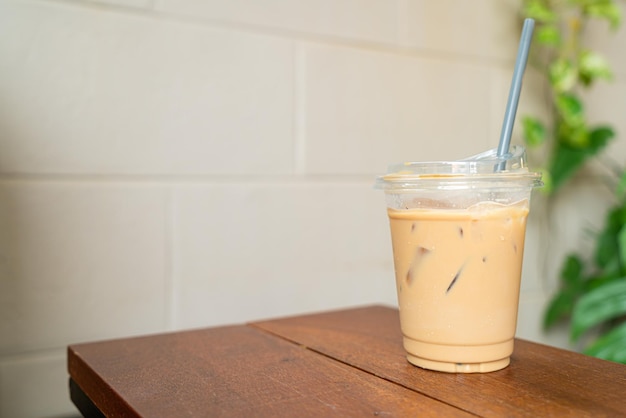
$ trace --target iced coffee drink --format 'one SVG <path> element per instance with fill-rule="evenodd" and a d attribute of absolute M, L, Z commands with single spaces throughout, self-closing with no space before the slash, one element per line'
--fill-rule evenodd
<path fill-rule="evenodd" d="M 408 360 L 419 367 L 448 372 L 489 372 L 507 367 L 512 352 L 516 326 L 525 231 L 531 189 L 540 184 L 540 176 L 527 170 L 523 164 L 523 149 L 516 148 L 508 163 L 508 170 L 494 173 L 494 160 L 484 155 L 472 162 L 412 164 L 381 178 L 387 197 L 401 326 Z"/>

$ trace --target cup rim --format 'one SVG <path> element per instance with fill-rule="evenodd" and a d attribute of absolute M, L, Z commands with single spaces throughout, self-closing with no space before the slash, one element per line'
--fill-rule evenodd
<path fill-rule="evenodd" d="M 510 187 L 514 186 L 535 188 L 543 185 L 541 172 L 530 172 L 526 164 L 525 148 L 521 146 L 513 146 L 505 156 L 498 156 L 495 148 L 462 160 L 452 161 L 408 162 L 389 165 L 387 174 L 376 177 L 376 188 L 387 190 L 400 190 L 441 188 L 452 187 L 483 187 L 487 188 L 502 186 Z"/>

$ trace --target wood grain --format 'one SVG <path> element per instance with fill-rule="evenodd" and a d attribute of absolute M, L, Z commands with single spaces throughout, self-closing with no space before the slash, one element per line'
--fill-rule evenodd
<path fill-rule="evenodd" d="M 213 417 L 286 416 L 310 417 L 315 416 L 393 416 L 466 417 L 470 414 L 424 395 L 340 362 L 250 326 L 232 326 L 68 346 L 68 366 L 70 377 L 101 411 L 108 417 L 176 417 L 209 416 Z"/>
<path fill-rule="evenodd" d="M 407 363 L 403 349 L 397 309 L 375 306 L 311 315 L 257 322 L 251 325 L 367 372 L 480 416 L 492 417 L 513 416 L 568 416 L 611 417 L 626 416 L 626 366 L 518 339 L 510 366 L 500 371 L 484 374 L 451 374 L 424 370 Z"/>

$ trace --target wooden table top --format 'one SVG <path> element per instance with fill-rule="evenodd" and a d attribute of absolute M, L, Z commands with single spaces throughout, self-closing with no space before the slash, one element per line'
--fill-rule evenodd
<path fill-rule="evenodd" d="M 71 398 L 84 415 L 132 417 L 241 416 L 396 416 L 459 417 L 568 416 L 611 417 L 626 416 L 626 366 L 539 344 L 517 339 L 510 366 L 502 370 L 485 374 L 451 374 L 420 369 L 407 362 L 403 348 L 397 309 L 380 306 L 366 307 L 263 321 L 242 325 L 220 327 L 73 345 L 67 347 Z"/>

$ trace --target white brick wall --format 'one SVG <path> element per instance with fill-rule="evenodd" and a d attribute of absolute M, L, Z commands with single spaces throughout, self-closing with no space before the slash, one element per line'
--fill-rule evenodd
<path fill-rule="evenodd" d="M 183 328 L 216 325 L 370 303 L 396 304 L 390 243 L 382 193 L 372 188 L 373 180 L 390 162 L 463 157 L 497 144 L 519 33 L 516 0 L 439 1 L 413 0 L 240 0 L 224 2 L 192 0 L 0 1 L 0 6 L 0 417 L 51 417 L 75 413 L 68 397 L 64 350 L 67 344 Z M 538 324 L 552 282 L 544 276 L 555 273 L 554 263 L 542 264 L 547 220 L 538 198 L 529 225 L 518 336 L 565 346 L 563 334 L 543 335 Z M 593 118 L 609 119 L 626 133 L 622 115 L 626 67 L 617 42 L 597 26 L 592 40 L 617 59 L 618 79 L 609 87 L 599 87 L 590 97 Z M 599 222 L 606 199 L 587 199 L 594 203 L 583 213 L 565 197 L 560 202 L 564 214 L 554 227 L 572 246 L 582 240 L 578 224 Z M 537 79 L 530 71 L 519 113 L 544 106 L 533 88 Z M 578 190 L 597 198 L 598 192 L 591 182 Z M 622 141 L 614 145 L 617 155 L 626 155 Z"/>

